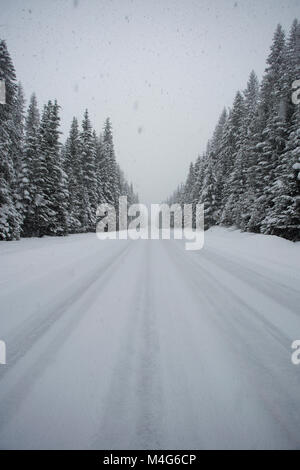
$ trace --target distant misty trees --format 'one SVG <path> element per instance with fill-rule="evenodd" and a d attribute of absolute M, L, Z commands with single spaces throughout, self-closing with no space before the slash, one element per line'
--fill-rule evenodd
<path fill-rule="evenodd" d="M 204 155 L 200 156 L 190 166 L 186 182 L 177 189 L 168 202 L 173 203 L 204 203 L 205 229 L 215 224 L 234 225 L 245 231 L 277 235 L 293 240 L 300 240 L 300 104 L 294 104 L 291 99 L 293 82 L 300 79 L 300 24 L 295 19 L 287 39 L 281 25 L 277 27 L 267 61 L 267 65 L 261 84 L 252 70 L 245 91 L 237 92 L 231 109 L 223 111 Z"/>
<path fill-rule="evenodd" d="M 108 118 L 105 123 L 103 133 L 98 137 L 93 129 L 86 109 L 80 126 L 75 117 L 72 122 L 69 135 L 64 145 L 60 143 L 60 127 L 59 106 L 56 101 L 49 101 L 44 107 L 40 115 L 35 95 L 31 96 L 27 112 L 25 112 L 25 102 L 22 86 L 16 82 L 16 73 L 4 40 L 0 40 L 0 80 L 5 80 L 6 94 L 6 105 L 0 105 L 0 240 L 14 240 L 23 237 L 50 235 L 64 235 L 70 233 L 94 231 L 96 226 L 96 208 L 101 203 L 109 203 L 117 207 L 119 195 L 127 195 L 129 205 L 138 201 L 132 186 L 128 184 L 116 161 L 114 149 L 111 123 Z"/>

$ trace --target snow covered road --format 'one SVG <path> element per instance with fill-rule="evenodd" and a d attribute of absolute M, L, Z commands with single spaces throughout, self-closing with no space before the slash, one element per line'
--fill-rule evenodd
<path fill-rule="evenodd" d="M 300 448 L 300 367 L 291 363 L 291 341 L 300 338 L 300 245 L 277 238 L 215 228 L 207 231 L 204 249 L 198 252 L 185 252 L 183 240 L 98 241 L 94 234 L 76 235 L 65 238 L 30 239 L 1 244 L 0 303 L 0 338 L 7 344 L 7 365 L 0 365 L 0 448 L 105 448 L 110 449 L 153 448 L 191 449 L 210 448 Z"/>

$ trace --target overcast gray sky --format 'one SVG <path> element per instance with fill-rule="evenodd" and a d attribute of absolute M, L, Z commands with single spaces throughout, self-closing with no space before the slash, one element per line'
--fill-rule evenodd
<path fill-rule="evenodd" d="M 62 130 L 67 135 L 73 115 L 82 120 L 84 109 L 88 107 L 94 128 L 99 132 L 106 117 L 110 116 L 113 124 L 116 153 L 118 161 L 139 192 L 141 202 L 159 202 L 167 197 L 185 177 L 190 161 L 203 151 L 224 105 L 230 106 L 236 91 L 245 87 L 250 72 L 253 68 L 261 79 L 275 27 L 279 21 L 287 30 L 296 16 L 300 17 L 300 0 L 218 0 L 0 0 L 0 37 L 6 39 L 18 76 L 24 87 L 27 100 L 32 92 L 36 92 L 40 106 L 50 99 L 57 98 L 61 106 Z"/>

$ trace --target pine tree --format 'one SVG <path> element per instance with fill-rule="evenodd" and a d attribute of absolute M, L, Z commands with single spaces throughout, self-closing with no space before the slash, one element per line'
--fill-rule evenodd
<path fill-rule="evenodd" d="M 253 145 L 257 131 L 256 124 L 258 106 L 259 90 L 259 83 L 256 75 L 253 70 L 250 74 L 247 86 L 244 92 L 245 104 L 245 112 L 242 130 L 242 139 L 241 146 L 238 152 L 233 177 L 236 181 L 235 188 L 236 206 L 234 209 L 234 223 L 243 230 L 246 230 L 250 219 L 254 201 L 254 197 L 256 174 L 257 168 L 256 164 L 257 162 L 255 149 Z"/>
<path fill-rule="evenodd" d="M 225 182 L 222 194 L 222 198 L 223 210 L 220 218 L 220 222 L 227 225 L 230 225 L 234 223 L 234 216 L 232 212 L 232 208 L 236 201 L 238 196 L 238 181 L 239 175 L 235 175 L 233 170 L 235 165 L 238 153 L 242 145 L 244 133 L 245 106 L 244 99 L 241 93 L 238 91 L 235 97 L 232 110 L 231 110 L 227 121 L 224 128 L 224 135 L 222 145 L 222 151 L 220 155 L 222 161 L 221 165 Z M 240 160 L 242 157 L 240 154 Z"/>
<path fill-rule="evenodd" d="M 84 213 L 84 209 L 82 206 L 83 178 L 81 164 L 81 147 L 78 120 L 74 117 L 72 121 L 69 135 L 64 150 L 64 169 L 67 175 L 68 183 L 68 192 L 69 196 L 68 201 L 68 226 L 70 232 L 79 232 L 82 230 L 81 221 L 82 214 Z"/>
<path fill-rule="evenodd" d="M 204 203 L 204 229 L 206 230 L 210 227 L 216 224 L 217 220 L 217 212 L 216 187 L 217 180 L 214 171 L 214 164 L 212 159 L 206 159 L 205 164 L 204 171 L 203 188 L 201 194 L 201 202 Z"/>
<path fill-rule="evenodd" d="M 84 114 L 84 118 L 82 124 L 82 130 L 80 135 L 81 149 L 81 164 L 83 179 L 83 190 L 82 199 L 83 203 L 82 207 L 81 222 L 85 231 L 95 231 L 97 202 L 97 183 L 96 160 L 96 151 L 92 128 L 87 109 Z"/>
<path fill-rule="evenodd" d="M 96 196 L 97 200 L 97 207 L 99 203 L 100 204 L 103 199 L 102 177 L 101 171 L 102 149 L 102 136 L 100 133 L 99 139 L 97 136 L 95 131 L 94 130 L 93 135 L 94 143 L 96 152 L 95 155 L 96 176 L 97 182 Z"/>
<path fill-rule="evenodd" d="M 47 180 L 49 177 L 48 173 L 47 154 L 51 140 L 49 134 L 49 125 L 52 103 L 48 101 L 48 105 L 44 105 L 38 136 L 38 154 L 37 158 L 33 163 L 33 176 L 35 184 L 34 193 L 34 200 L 31 207 L 32 219 L 32 235 L 40 237 L 48 233 L 48 228 L 51 218 L 55 216 L 55 213 L 51 210 L 49 196 L 47 189 Z"/>
<path fill-rule="evenodd" d="M 191 163 L 189 168 L 189 172 L 187 178 L 184 190 L 184 203 L 187 204 L 192 204 L 193 202 L 193 193 L 195 181 L 195 174 L 194 165 L 195 164 Z"/>
<path fill-rule="evenodd" d="M 0 80 L 5 80 L 6 96 L 6 103 L 0 106 L 0 239 L 5 240 L 19 239 L 21 228 L 21 219 L 16 207 L 16 186 L 17 180 L 16 169 L 14 164 L 15 154 L 17 140 L 14 125 L 17 90 L 15 70 L 9 54 L 7 48 L 5 41 L 0 40 Z"/>
<path fill-rule="evenodd" d="M 264 233 L 273 233 L 273 227 L 272 229 L 274 219 L 273 214 L 274 200 L 278 194 L 278 167 L 285 147 L 287 135 L 287 127 L 285 97 L 285 72 L 287 65 L 287 59 L 285 39 L 285 35 L 280 24 L 275 32 L 270 54 L 267 60 L 268 66 L 262 84 L 262 93 L 261 104 L 264 110 L 265 126 L 262 132 L 262 151 L 258 163 L 262 169 L 263 174 L 261 179 L 265 182 L 261 187 L 261 193 L 258 198 L 256 203 L 260 205 L 260 231 Z"/>
<path fill-rule="evenodd" d="M 22 201 L 24 208 L 24 217 L 22 227 L 22 236 L 33 236 L 35 229 L 35 200 L 37 192 L 36 182 L 38 177 L 37 171 L 39 156 L 39 132 L 40 120 L 36 97 L 34 93 L 31 97 L 27 113 L 25 124 L 25 139 L 23 157 L 20 181 L 20 192 Z"/>
<path fill-rule="evenodd" d="M 225 142 L 224 133 L 225 126 L 228 118 L 228 114 L 226 108 L 224 108 L 220 116 L 212 138 L 210 142 L 208 154 L 208 158 L 212 159 L 213 163 L 215 179 L 215 202 L 216 206 L 215 215 L 217 221 L 221 220 L 220 219 L 223 200 L 223 195 L 225 183 L 226 181 L 224 172 L 222 153 L 224 142 Z M 203 176 L 201 184 L 203 183 Z"/>
<path fill-rule="evenodd" d="M 197 226 L 196 225 L 196 205 L 202 202 L 201 200 L 203 188 L 205 173 L 205 163 L 206 155 L 199 155 L 195 163 L 194 168 L 194 178 L 192 190 L 192 194 L 193 214 L 193 227 Z M 180 197 L 180 190 L 179 195 Z"/>
<path fill-rule="evenodd" d="M 104 128 L 103 135 L 102 147 L 101 170 L 101 179 L 103 183 L 103 189 L 102 194 L 103 202 L 106 202 L 116 206 L 118 201 L 119 193 L 118 182 L 117 167 L 115 157 L 113 141 L 112 128 L 111 123 L 109 118 L 107 118 Z"/>
<path fill-rule="evenodd" d="M 284 104 L 286 119 L 288 124 L 292 126 L 292 122 L 294 115 L 294 105 L 291 99 L 291 93 L 292 85 L 295 80 L 299 79 L 300 73 L 300 67 L 299 63 L 300 53 L 300 25 L 297 19 L 295 19 L 292 24 L 286 46 L 286 59 L 283 67 L 282 86 L 282 92 Z"/>
<path fill-rule="evenodd" d="M 24 200 L 24 195 L 22 189 L 23 180 L 27 172 L 26 166 L 26 161 L 24 157 L 24 141 L 25 119 L 25 99 L 23 89 L 20 82 L 17 87 L 17 92 L 14 106 L 13 117 L 14 128 L 13 157 L 14 166 L 16 175 L 14 193 L 15 193 L 16 207 L 18 211 L 20 219 L 20 223 L 23 224 L 26 208 L 25 209 L 26 200 Z"/>
<path fill-rule="evenodd" d="M 55 221 L 50 226 L 50 233 L 57 235 L 66 235 L 68 232 L 68 200 L 69 196 L 68 191 L 68 185 L 67 176 L 64 170 L 63 154 L 61 152 L 61 145 L 59 141 L 60 132 L 59 129 L 60 123 L 59 110 L 59 106 L 56 99 L 51 110 L 50 128 L 52 140 L 51 143 L 51 150 L 48 155 L 49 159 L 48 158 L 49 165 L 48 174 L 51 175 L 50 185 L 51 189 L 51 207 L 55 214 Z"/>
<path fill-rule="evenodd" d="M 196 160 L 194 165 L 193 180 L 192 188 L 191 193 L 191 199 L 193 204 L 196 204 L 199 200 L 199 198 L 203 181 L 203 170 L 202 172 L 203 162 L 202 164 L 203 157 L 199 155 Z"/>

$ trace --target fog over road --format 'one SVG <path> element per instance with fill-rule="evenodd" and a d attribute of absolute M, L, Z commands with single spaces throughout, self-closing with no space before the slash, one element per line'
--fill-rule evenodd
<path fill-rule="evenodd" d="M 287 448 L 300 448 L 300 367 L 291 363 L 291 341 L 300 338 L 300 246 L 282 239 L 215 228 L 207 232 L 203 251 L 187 252 L 182 240 L 97 240 L 95 234 L 75 235 L 64 238 L 30 239 L 1 244 L 0 305 L 0 337 L 7 345 L 7 365 L 0 365 L 0 448 L 61 448 L 128 449 Z"/>

